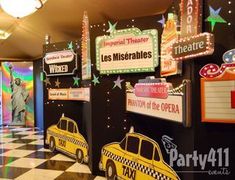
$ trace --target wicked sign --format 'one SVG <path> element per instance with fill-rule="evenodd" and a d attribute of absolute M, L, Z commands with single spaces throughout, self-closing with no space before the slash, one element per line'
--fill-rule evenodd
<path fill-rule="evenodd" d="M 115 74 L 126 73 L 149 72 L 153 72 L 158 65 L 158 43 L 157 36 L 158 38 L 158 33 L 156 29 L 151 29 L 142 31 L 137 28 L 131 28 L 127 29 L 117 30 L 114 29 L 111 31 L 109 36 L 100 36 L 96 38 L 96 62 L 97 70 L 99 70 L 101 74 Z"/>
<path fill-rule="evenodd" d="M 46 76 L 57 76 L 66 75 L 70 75 L 74 74 L 76 69 L 77 69 L 77 54 L 72 50 L 65 50 L 63 51 L 59 51 L 47 53 L 43 59 L 43 71 L 45 72 Z"/>

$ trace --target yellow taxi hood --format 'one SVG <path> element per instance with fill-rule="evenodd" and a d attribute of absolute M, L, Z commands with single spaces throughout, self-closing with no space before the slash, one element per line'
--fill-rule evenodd
<path fill-rule="evenodd" d="M 177 174 L 173 169 L 173 168 L 166 163 L 167 162 L 162 161 L 164 165 L 166 170 L 167 170 L 167 172 L 174 176 L 179 180 L 180 180 L 179 176 Z"/>
<path fill-rule="evenodd" d="M 56 125 L 52 125 L 46 130 L 52 130 L 57 128 L 57 126 Z"/>
<path fill-rule="evenodd" d="M 103 149 L 108 149 L 113 148 L 117 149 L 118 148 L 119 150 L 120 146 L 120 142 L 112 142 L 114 143 L 105 144 L 107 145 L 103 146 Z"/>
<path fill-rule="evenodd" d="M 81 140 L 87 143 L 86 140 L 82 135 L 83 134 L 77 133 L 74 134 L 74 135 L 76 138 Z"/>

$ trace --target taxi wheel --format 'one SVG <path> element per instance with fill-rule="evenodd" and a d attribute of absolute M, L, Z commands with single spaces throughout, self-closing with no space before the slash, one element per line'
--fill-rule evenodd
<path fill-rule="evenodd" d="M 55 139 L 52 137 L 51 136 L 49 144 L 49 148 L 53 153 L 55 151 L 55 147 L 56 147 L 55 143 Z"/>
<path fill-rule="evenodd" d="M 82 163 L 83 161 L 83 153 L 81 149 L 77 149 L 76 154 L 76 158 L 78 163 Z"/>
<path fill-rule="evenodd" d="M 116 180 L 117 178 L 116 168 L 114 163 L 112 162 L 114 161 L 108 160 L 107 164 L 106 165 L 106 172 L 105 170 L 106 178 L 109 180 Z"/>

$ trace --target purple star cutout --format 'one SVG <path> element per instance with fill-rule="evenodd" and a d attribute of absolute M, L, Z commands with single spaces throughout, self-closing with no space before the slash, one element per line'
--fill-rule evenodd
<path fill-rule="evenodd" d="M 117 87 L 120 87 L 118 88 L 122 89 L 121 83 L 122 81 L 123 83 L 124 79 L 120 79 L 120 77 L 119 75 L 116 81 L 114 81 L 114 84 L 113 89 Z"/>
<path fill-rule="evenodd" d="M 162 24 L 162 28 L 163 28 L 165 23 L 165 19 L 164 15 L 162 15 L 162 19 L 157 22 L 161 24 Z"/>

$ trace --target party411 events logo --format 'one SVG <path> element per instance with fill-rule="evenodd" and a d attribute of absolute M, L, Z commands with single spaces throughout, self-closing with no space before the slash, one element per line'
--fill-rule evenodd
<path fill-rule="evenodd" d="M 168 163 L 172 168 L 177 167 L 200 167 L 200 171 L 178 171 L 178 173 L 207 173 L 210 175 L 230 175 L 229 164 L 229 148 L 220 148 L 216 149 L 212 148 L 205 154 L 201 154 L 196 150 L 195 150 L 190 154 L 184 154 L 180 153 L 177 149 L 177 145 L 172 142 L 173 140 L 174 139 L 166 135 L 163 135 L 161 140 L 166 151 L 169 156 L 169 163 Z M 208 170 L 205 170 L 207 166 L 212 168 Z"/>

